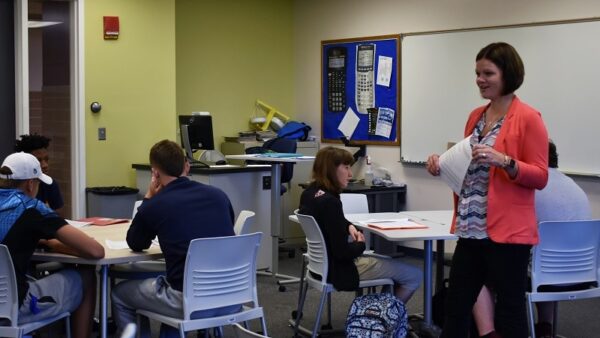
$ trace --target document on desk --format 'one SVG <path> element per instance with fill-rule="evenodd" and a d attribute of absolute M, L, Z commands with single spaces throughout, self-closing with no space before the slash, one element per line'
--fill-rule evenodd
<path fill-rule="evenodd" d="M 359 225 L 366 226 L 377 229 L 382 230 L 387 230 L 410 229 L 423 229 L 428 228 L 428 226 L 416 222 L 411 219 L 407 218 L 401 218 L 399 219 L 370 219 L 358 222 Z"/>
<path fill-rule="evenodd" d="M 65 219 L 69 225 L 70 225 L 77 228 L 81 228 L 92 224 L 92 222 L 74 221 L 76 220 Z"/>
<path fill-rule="evenodd" d="M 110 240 L 106 239 L 105 242 L 107 247 L 112 250 L 126 249 L 130 248 L 125 240 L 121 241 L 115 240 Z"/>
<path fill-rule="evenodd" d="M 126 240 L 120 240 L 122 241 L 116 240 L 110 240 L 106 239 L 105 241 L 106 245 L 109 249 L 116 250 L 125 249 L 129 249 L 129 245 L 128 245 Z M 153 238 L 151 245 L 153 246 L 160 247 L 159 242 L 157 238 L 155 238 L 154 240 Z"/>
<path fill-rule="evenodd" d="M 460 194 L 465 176 L 472 159 L 472 151 L 469 139 L 469 136 L 453 146 L 441 155 L 439 159 L 440 171 L 440 177 L 456 194 Z"/>

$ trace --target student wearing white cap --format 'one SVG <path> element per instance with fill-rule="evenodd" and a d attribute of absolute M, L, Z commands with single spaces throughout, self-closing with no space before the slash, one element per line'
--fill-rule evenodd
<path fill-rule="evenodd" d="M 43 319 L 64 311 L 73 312 L 72 329 L 74 337 L 89 337 L 91 330 L 92 319 L 95 303 L 95 278 L 93 269 L 65 269 L 38 280 L 30 281 L 26 276 L 31 256 L 38 245 L 42 244 L 55 251 L 93 259 L 104 258 L 104 250 L 103 246 L 79 230 L 71 226 L 47 206 L 35 198 L 41 181 L 50 185 L 53 179 L 43 173 L 39 162 L 36 157 L 28 153 L 21 152 L 11 154 L 5 159 L 0 168 L 0 243 L 8 247 L 14 265 L 17 281 L 19 308 L 18 323 L 22 324 Z"/>

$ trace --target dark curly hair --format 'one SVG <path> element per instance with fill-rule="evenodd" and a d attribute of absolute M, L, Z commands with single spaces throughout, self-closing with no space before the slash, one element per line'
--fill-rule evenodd
<path fill-rule="evenodd" d="M 16 140 L 14 148 L 15 152 L 23 152 L 30 153 L 36 150 L 41 149 L 46 149 L 49 147 L 50 139 L 44 136 L 37 134 L 33 134 L 31 135 L 21 135 L 20 140 Z"/>

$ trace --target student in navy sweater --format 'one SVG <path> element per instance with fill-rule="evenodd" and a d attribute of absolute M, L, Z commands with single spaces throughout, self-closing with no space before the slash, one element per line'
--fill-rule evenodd
<path fill-rule="evenodd" d="M 182 291 L 185 260 L 190 241 L 194 239 L 234 235 L 233 227 L 234 215 L 230 201 L 224 192 L 215 187 L 189 180 L 186 176 L 189 170 L 189 166 L 179 145 L 169 140 L 163 140 L 154 145 L 150 152 L 150 161 L 152 173 L 151 181 L 143 202 L 139 208 L 127 234 L 127 243 L 132 250 L 141 251 L 150 247 L 153 239 L 157 236 L 166 262 L 166 276 L 143 280 L 132 280 L 121 283 L 112 291 L 113 314 L 120 333 L 128 323 L 136 322 L 135 313 L 137 309 L 150 310 L 174 317 L 183 317 Z M 140 329 L 141 337 L 148 336 L 149 328 L 145 322 Z"/>

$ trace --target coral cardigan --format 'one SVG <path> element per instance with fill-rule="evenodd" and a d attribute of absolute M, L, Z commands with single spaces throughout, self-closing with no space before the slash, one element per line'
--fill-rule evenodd
<path fill-rule="evenodd" d="M 493 148 L 497 151 L 508 155 L 518 163 L 518 174 L 512 180 L 504 169 L 494 166 L 490 167 L 487 214 L 487 230 L 491 240 L 498 243 L 537 244 L 538 240 L 537 224 L 534 203 L 535 189 L 542 189 L 546 185 L 548 177 L 548 135 L 540 113 L 520 100 L 515 96 L 509 108 Z M 470 136 L 489 104 L 478 108 L 471 112 L 465 128 L 465 137 Z M 454 233 L 458 196 L 454 193 L 454 204 L 455 214 L 450 232 Z"/>

